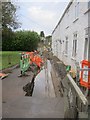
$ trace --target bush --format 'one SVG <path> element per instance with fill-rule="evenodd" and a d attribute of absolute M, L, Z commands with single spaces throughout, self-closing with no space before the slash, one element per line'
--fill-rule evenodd
<path fill-rule="evenodd" d="M 9 51 L 7 50 L 20 51 L 32 51 L 36 49 L 37 49 L 39 41 L 40 41 L 40 37 L 36 32 L 32 31 L 16 31 L 18 32 L 14 32 L 12 38 L 11 36 L 10 40 L 4 40 L 2 48 L 4 49 L 2 50 L 6 50 Z"/>

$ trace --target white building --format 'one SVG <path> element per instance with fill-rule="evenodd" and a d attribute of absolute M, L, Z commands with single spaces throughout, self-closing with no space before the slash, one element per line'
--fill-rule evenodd
<path fill-rule="evenodd" d="M 60 20 L 55 28 L 52 33 L 52 51 L 55 56 L 56 56 L 67 65 L 71 65 L 75 70 L 76 66 L 75 63 L 78 62 L 79 62 L 80 65 L 80 62 L 85 59 L 88 60 L 90 57 L 90 41 L 89 37 L 90 31 L 90 22 L 89 18 L 90 12 L 90 1 L 86 2 L 81 2 L 77 0 L 72 0 L 68 5 L 63 14 Z"/>

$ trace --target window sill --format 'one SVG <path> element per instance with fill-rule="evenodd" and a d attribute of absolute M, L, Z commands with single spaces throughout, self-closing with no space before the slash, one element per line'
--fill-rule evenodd
<path fill-rule="evenodd" d="M 74 23 L 80 18 L 76 18 L 73 22 Z"/>

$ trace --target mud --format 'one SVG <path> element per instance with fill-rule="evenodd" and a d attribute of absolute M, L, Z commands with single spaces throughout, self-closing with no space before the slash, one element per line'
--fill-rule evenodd
<path fill-rule="evenodd" d="M 32 82 L 27 83 L 24 87 L 23 85 L 23 89 L 26 93 L 25 96 L 32 96 L 34 88 L 34 83 L 35 77 L 34 75 L 31 81 Z"/>

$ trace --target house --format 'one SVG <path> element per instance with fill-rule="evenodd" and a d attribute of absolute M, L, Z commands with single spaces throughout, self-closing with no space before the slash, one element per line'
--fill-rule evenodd
<path fill-rule="evenodd" d="M 81 2 L 78 0 L 71 0 L 67 6 L 63 14 L 55 28 L 52 33 L 52 51 L 55 56 L 56 56 L 67 65 L 71 65 L 72 69 L 76 70 L 76 63 L 79 63 L 80 66 L 82 60 L 89 60 L 90 62 L 90 0 L 86 2 Z"/>

